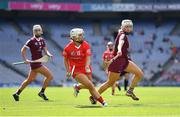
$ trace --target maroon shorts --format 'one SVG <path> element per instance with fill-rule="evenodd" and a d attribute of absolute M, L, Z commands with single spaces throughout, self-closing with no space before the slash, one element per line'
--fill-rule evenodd
<path fill-rule="evenodd" d="M 120 73 L 124 72 L 124 71 L 128 65 L 129 63 L 128 59 L 129 60 L 127 57 L 119 57 L 116 59 L 109 65 L 108 70 L 108 71 L 118 73 Z"/>
<path fill-rule="evenodd" d="M 31 63 L 30 65 L 32 70 L 35 69 L 39 68 L 43 65 L 40 63 Z"/>

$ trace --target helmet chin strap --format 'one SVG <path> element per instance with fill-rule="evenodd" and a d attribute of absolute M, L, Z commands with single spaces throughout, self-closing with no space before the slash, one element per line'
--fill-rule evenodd
<path fill-rule="evenodd" d="M 37 38 L 41 37 L 41 35 L 35 35 L 36 39 Z"/>
<path fill-rule="evenodd" d="M 81 44 L 83 43 L 83 39 L 82 41 L 78 41 L 71 39 L 75 42 Z"/>
<path fill-rule="evenodd" d="M 113 49 L 108 49 L 111 51 L 113 51 Z"/>
<path fill-rule="evenodd" d="M 132 34 L 132 32 L 128 33 L 130 32 L 123 32 L 127 35 Z"/>
<path fill-rule="evenodd" d="M 72 39 L 74 43 L 75 42 L 81 44 L 84 42 L 82 41 L 83 42 L 76 41 Z"/>
<path fill-rule="evenodd" d="M 77 43 L 82 44 L 83 42 L 84 41 L 78 42 L 80 41 L 76 41 Z"/>

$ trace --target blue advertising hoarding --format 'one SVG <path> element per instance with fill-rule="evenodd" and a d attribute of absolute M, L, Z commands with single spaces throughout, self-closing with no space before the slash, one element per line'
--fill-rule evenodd
<path fill-rule="evenodd" d="M 81 11 L 84 12 L 98 12 L 103 11 L 107 12 L 108 11 L 112 12 L 125 11 L 135 11 L 135 4 L 81 4 Z"/>
<path fill-rule="evenodd" d="M 81 4 L 81 11 L 84 12 L 128 12 L 145 11 L 157 12 L 160 11 L 172 11 L 176 10 L 176 11 L 180 10 L 180 4 L 123 4 L 117 3 L 119 4 Z"/>

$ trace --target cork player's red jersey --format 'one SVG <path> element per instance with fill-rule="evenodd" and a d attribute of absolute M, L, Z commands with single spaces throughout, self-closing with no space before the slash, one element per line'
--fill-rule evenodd
<path fill-rule="evenodd" d="M 71 66 L 75 65 L 76 67 L 80 67 L 85 66 L 86 62 L 86 58 L 87 56 L 91 56 L 91 54 L 90 45 L 85 41 L 83 41 L 83 42 L 78 48 L 72 40 L 64 49 L 63 54 L 64 57 L 68 58 L 70 65 Z"/>
<path fill-rule="evenodd" d="M 106 59 L 106 61 L 110 61 L 114 56 L 113 54 L 114 52 L 109 50 L 108 48 L 103 54 L 102 58 L 104 62 Z"/>

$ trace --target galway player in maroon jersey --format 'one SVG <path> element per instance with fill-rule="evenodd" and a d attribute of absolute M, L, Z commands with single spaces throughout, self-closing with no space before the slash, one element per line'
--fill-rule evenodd
<path fill-rule="evenodd" d="M 74 87 L 76 93 L 74 94 L 77 96 L 79 92 L 80 89 L 88 89 L 91 95 L 93 95 L 90 97 L 93 97 L 103 105 L 101 106 L 107 106 L 107 104 L 103 98 L 97 91 L 95 88 L 95 87 L 92 82 L 92 78 L 91 59 L 90 60 L 91 53 L 91 49 L 89 44 L 84 39 L 84 33 L 83 29 L 79 28 L 75 28 L 70 31 L 70 37 L 72 41 L 68 44 L 66 46 L 64 49 L 63 53 L 64 59 L 64 63 L 67 73 L 67 77 L 69 77 L 71 76 L 81 84 Z M 71 72 L 73 68 L 74 65 L 74 69 L 75 68 L 73 73 Z"/>
<path fill-rule="evenodd" d="M 121 24 L 121 29 L 120 29 L 118 34 L 116 38 L 114 52 L 114 56 L 115 56 L 112 60 L 111 58 L 110 64 L 108 70 L 109 70 L 108 79 L 99 89 L 98 92 L 101 94 L 110 87 L 118 80 L 121 73 L 125 71 L 126 72 L 134 74 L 133 77 L 133 79 L 130 85 L 130 88 L 127 90 L 126 95 L 130 97 L 134 100 L 139 100 L 139 98 L 133 93 L 134 89 L 137 84 L 141 79 L 143 77 L 143 73 L 141 69 L 131 60 L 128 59 L 128 52 L 129 44 L 127 35 L 131 33 L 133 30 L 133 24 L 131 20 L 127 19 L 125 20 L 123 20 Z"/>
<path fill-rule="evenodd" d="M 53 78 L 51 73 L 48 68 L 43 65 L 40 63 L 31 63 L 30 60 L 27 59 L 26 54 L 26 50 L 27 48 L 30 49 L 32 60 L 36 60 L 42 57 L 43 56 L 42 54 L 43 50 L 47 56 L 53 57 L 52 56 L 49 52 L 46 46 L 45 41 L 41 36 L 43 33 L 42 29 L 40 25 L 34 25 L 33 28 L 33 37 L 26 42 L 26 44 L 22 47 L 21 52 L 23 58 L 26 64 L 30 64 L 31 70 L 30 68 L 29 74 L 27 78 L 21 85 L 18 89 L 13 95 L 15 101 L 19 101 L 19 96 L 20 94 L 27 86 L 29 84 L 36 79 L 36 77 L 38 74 L 39 73 L 45 76 L 42 88 L 38 95 L 45 100 L 49 100 L 48 99 L 44 93 L 49 83 L 52 79 Z"/>
<path fill-rule="evenodd" d="M 113 53 L 114 53 L 113 49 L 114 47 L 113 42 L 110 41 L 108 42 L 106 48 L 107 46 L 107 49 L 103 54 L 102 58 L 103 62 L 103 67 L 107 75 L 108 75 L 108 71 L 109 61 L 114 57 Z M 119 90 L 120 92 L 121 89 L 119 84 L 117 83 L 119 82 L 115 82 L 112 87 L 112 95 L 116 94 L 115 93 L 115 88 L 117 87 Z"/>

